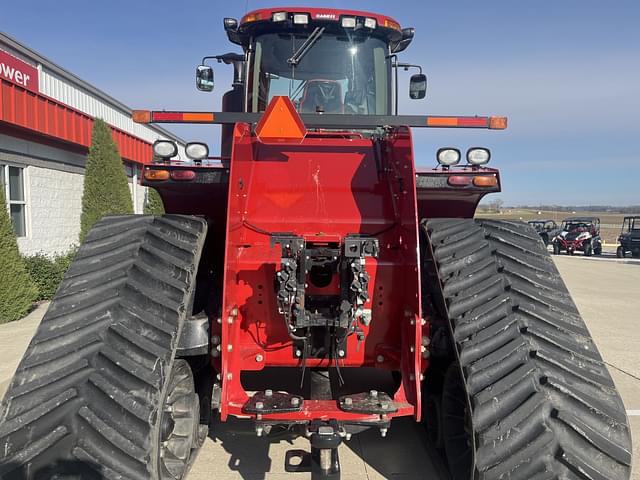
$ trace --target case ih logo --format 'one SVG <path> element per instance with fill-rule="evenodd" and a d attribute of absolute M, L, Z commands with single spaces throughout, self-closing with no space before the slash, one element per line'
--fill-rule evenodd
<path fill-rule="evenodd" d="M 34 67 L 1 50 L 0 51 L 0 78 L 4 79 L 10 82 L 18 85 L 30 91 L 35 92 L 39 92 L 39 83 L 38 70 Z"/>
<path fill-rule="evenodd" d="M 336 20 L 337 18 L 336 14 L 330 13 L 319 13 L 315 14 L 314 19 L 319 20 Z"/>

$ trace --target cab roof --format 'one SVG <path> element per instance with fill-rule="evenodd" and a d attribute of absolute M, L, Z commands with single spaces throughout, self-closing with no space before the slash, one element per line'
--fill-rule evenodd
<path fill-rule="evenodd" d="M 298 13 L 308 13 L 312 21 L 340 21 L 342 16 L 350 16 L 374 18 L 377 22 L 378 26 L 384 28 L 389 28 L 399 31 L 401 30 L 400 24 L 391 17 L 370 12 L 344 9 L 320 8 L 291 6 L 289 7 L 274 7 L 254 10 L 244 15 L 239 23 L 241 27 L 249 22 L 270 20 L 273 13 L 279 12 Z"/>

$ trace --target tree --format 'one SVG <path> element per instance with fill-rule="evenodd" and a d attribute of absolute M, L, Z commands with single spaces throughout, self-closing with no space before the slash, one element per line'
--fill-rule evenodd
<path fill-rule="evenodd" d="M 5 323 L 22 318 L 32 306 L 38 295 L 37 289 L 27 271 L 23 260 L 19 252 L 10 217 L 6 208 L 4 186 L 0 183 L 0 308 L 0 323 Z"/>
<path fill-rule="evenodd" d="M 146 189 L 146 195 L 144 205 L 144 213 L 146 214 L 159 215 L 165 213 L 164 207 L 162 199 L 156 189 L 150 187 Z"/>
<path fill-rule="evenodd" d="M 127 178 L 122 161 L 108 125 L 100 119 L 95 119 L 92 132 L 92 141 L 87 158 L 82 203 L 80 243 L 84 238 L 93 225 L 105 215 L 133 213 L 133 206 Z"/>

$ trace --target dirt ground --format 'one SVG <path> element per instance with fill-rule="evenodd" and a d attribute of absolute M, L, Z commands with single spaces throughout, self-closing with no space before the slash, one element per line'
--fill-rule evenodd
<path fill-rule="evenodd" d="M 580 257 L 559 256 L 554 258 L 569 289 L 599 347 L 626 405 L 634 438 L 634 465 L 640 460 L 640 330 L 636 327 L 640 317 L 640 261 L 624 262 L 614 259 L 595 259 Z M 233 479 L 254 480 L 309 479 L 307 474 L 289 474 L 284 472 L 284 456 L 286 451 L 294 448 L 307 449 L 307 440 L 282 437 L 258 438 L 250 427 L 238 420 L 227 424 L 214 425 L 188 476 L 188 480 L 229 480 Z M 435 480 L 448 478 L 436 452 L 429 446 L 422 428 L 408 419 L 394 422 L 386 438 L 381 438 L 377 431 L 371 431 L 355 436 L 341 447 L 340 454 L 344 480 L 378 480 L 383 479 L 406 480 L 431 479 Z M 22 321 L 0 326 L 0 395 L 3 395 L 13 372 L 44 312 L 44 308 L 40 308 Z M 640 469 L 636 467 L 633 479 L 640 480 Z"/>

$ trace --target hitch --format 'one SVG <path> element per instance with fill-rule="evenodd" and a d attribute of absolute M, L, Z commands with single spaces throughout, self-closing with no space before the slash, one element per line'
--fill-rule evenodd
<path fill-rule="evenodd" d="M 311 446 L 311 452 L 297 449 L 288 451 L 285 456 L 285 471 L 292 473 L 311 472 L 311 480 L 340 480 L 340 467 L 338 449 L 346 432 L 341 428 L 336 420 L 323 421 L 315 420 L 309 424 L 305 433 L 310 440 Z M 301 458 L 302 462 L 295 464 L 291 463 L 292 458 Z"/>

